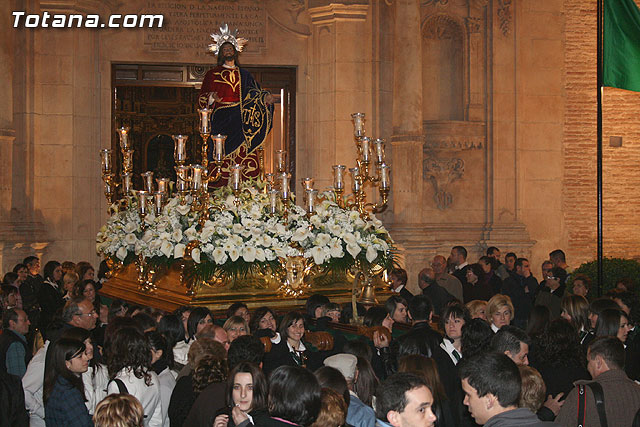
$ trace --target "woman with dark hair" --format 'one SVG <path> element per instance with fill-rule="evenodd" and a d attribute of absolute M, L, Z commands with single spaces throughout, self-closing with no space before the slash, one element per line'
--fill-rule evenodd
<path fill-rule="evenodd" d="M 590 328 L 595 332 L 598 319 L 601 312 L 606 309 L 617 309 L 620 307 L 611 299 L 606 297 L 602 297 L 591 301 L 589 309 L 589 314 Z"/>
<path fill-rule="evenodd" d="M 549 323 L 551 315 L 549 308 L 543 305 L 535 305 L 530 312 L 526 330 L 526 333 L 531 337 L 533 337 L 541 334 Z"/>
<path fill-rule="evenodd" d="M 45 407 L 45 421 L 47 426 L 57 426 L 66 427 L 71 425 L 78 426 L 92 426 L 93 424 L 85 403 L 86 399 L 81 375 L 88 370 L 88 358 L 85 352 L 85 345 L 80 341 L 62 338 L 58 340 L 49 347 L 45 364 L 45 373 L 43 389 L 43 400 Z"/>
<path fill-rule="evenodd" d="M 449 356 L 454 364 L 457 365 L 462 356 L 461 346 L 462 328 L 467 322 L 471 320 L 468 312 L 464 306 L 459 303 L 455 303 L 446 307 L 440 319 L 442 329 L 445 333 L 445 335 L 440 346 Z"/>
<path fill-rule="evenodd" d="M 196 334 L 206 328 L 212 328 L 213 326 L 214 316 L 208 308 L 204 307 L 195 307 L 191 312 L 187 324 L 189 340 L 192 340 L 196 338 Z"/>
<path fill-rule="evenodd" d="M 100 313 L 101 307 L 101 302 L 100 297 L 97 293 L 97 286 L 95 282 L 89 278 L 85 280 L 81 280 L 75 285 L 74 290 L 74 295 L 77 297 L 83 297 L 89 300 L 93 305 L 97 313 Z"/>
<path fill-rule="evenodd" d="M 270 337 L 272 343 L 276 344 L 280 342 L 281 338 L 277 328 L 276 315 L 269 307 L 263 306 L 255 310 L 250 320 L 249 326 L 252 334 L 258 337 L 266 336 Z"/>
<path fill-rule="evenodd" d="M 378 388 L 379 380 L 371 364 L 368 359 L 361 357 L 357 357 L 358 378 L 353 387 L 353 390 L 361 401 L 366 405 L 372 407 L 373 405 L 373 399 L 377 386 Z"/>
<path fill-rule="evenodd" d="M 168 419 L 168 409 L 172 393 L 176 383 L 177 373 L 174 369 L 174 362 L 172 348 L 168 345 L 168 341 L 160 332 L 154 331 L 150 331 L 145 334 L 151 346 L 151 368 L 157 374 L 159 383 L 162 408 L 163 421 Z"/>
<path fill-rule="evenodd" d="M 319 384 L 323 388 L 329 388 L 337 392 L 344 399 L 348 406 L 351 400 L 347 381 L 342 373 L 338 369 L 328 366 L 322 366 L 314 372 L 314 374 Z"/>
<path fill-rule="evenodd" d="M 263 368 L 266 375 L 276 368 L 283 365 L 307 367 L 311 370 L 318 368 L 321 364 L 315 352 L 307 350 L 307 346 L 303 343 L 303 339 L 305 331 L 305 324 L 303 315 L 299 312 L 295 311 L 291 311 L 286 314 L 281 323 L 279 333 L 282 338 L 280 343 L 273 345 L 271 351 L 265 354 Z"/>
<path fill-rule="evenodd" d="M 106 361 L 110 379 L 107 389 L 107 394 L 120 393 L 129 393 L 138 399 L 144 408 L 145 416 L 145 426 L 163 426 L 163 419 L 159 380 L 156 373 L 152 370 L 151 365 L 152 356 L 149 341 L 140 330 L 132 327 L 125 327 L 115 332 L 110 344 L 107 348 Z"/>
<path fill-rule="evenodd" d="M 532 361 L 532 366 L 540 373 L 546 386 L 547 399 L 544 406 L 552 410 L 553 405 L 546 405 L 553 400 L 559 401 L 559 394 L 563 392 L 565 397 L 574 387 L 574 382 L 578 380 L 588 380 L 592 378 L 586 368 L 586 360 L 581 348 L 577 331 L 565 318 L 551 321 L 543 333 L 538 337 L 534 339 L 533 344 L 540 355 Z M 548 410 L 543 410 L 549 415 L 539 414 L 547 419 L 553 419 L 557 413 L 551 416 Z"/>
<path fill-rule="evenodd" d="M 491 328 L 487 322 L 479 318 L 468 321 L 462 328 L 461 345 L 462 354 L 464 358 L 470 358 L 478 354 L 483 353 L 490 348 L 490 341 L 494 334 Z"/>
<path fill-rule="evenodd" d="M 624 344 L 626 343 L 631 326 L 629 324 L 627 313 L 619 309 L 604 309 L 600 314 L 597 321 L 595 335 L 597 336 L 615 336 Z"/>
<path fill-rule="evenodd" d="M 125 316 L 127 311 L 129 307 L 129 304 L 123 300 L 119 299 L 114 299 L 109 307 L 108 320 L 107 324 L 111 322 L 113 318 Z"/>
<path fill-rule="evenodd" d="M 89 280 L 93 281 L 95 278 L 95 271 L 91 264 L 85 261 L 81 261 L 76 264 L 75 271 L 78 275 L 80 281 Z"/>
<path fill-rule="evenodd" d="M 50 261 L 45 264 L 44 271 L 44 281 L 38 291 L 38 302 L 41 308 L 40 319 L 42 325 L 50 325 L 56 314 L 61 310 L 64 305 L 64 300 L 62 297 L 62 269 L 60 263 L 56 261 Z"/>
<path fill-rule="evenodd" d="M 228 319 L 234 316 L 240 316 L 249 324 L 251 318 L 250 313 L 248 307 L 245 303 L 241 302 L 238 302 L 231 304 L 227 310 L 226 315 Z"/>
<path fill-rule="evenodd" d="M 398 361 L 398 372 L 407 372 L 416 374 L 426 381 L 434 399 L 433 411 L 437 418 L 436 427 L 441 426 L 451 426 L 456 425 L 455 419 L 453 413 L 453 408 L 445 392 L 439 376 L 436 362 L 431 358 L 424 357 L 424 356 L 415 354 L 401 357 Z"/>
<path fill-rule="evenodd" d="M 244 427 L 263 426 L 269 419 L 267 408 L 267 402 L 268 390 L 267 381 L 261 369 L 251 362 L 240 362 L 230 373 L 227 381 L 226 398 L 227 407 L 217 415 L 213 423 L 213 427 Z"/>
<path fill-rule="evenodd" d="M 482 256 L 479 260 L 479 264 L 482 268 L 485 275 L 485 281 L 489 286 L 492 292 L 492 296 L 500 292 L 502 285 L 502 281 L 496 272 L 500 265 L 499 261 L 495 258 L 486 256 Z"/>
<path fill-rule="evenodd" d="M 466 279 L 463 284 L 463 298 L 465 303 L 474 300 L 483 300 L 488 301 L 494 294 L 492 286 L 486 279 L 484 270 L 478 262 L 470 265 L 466 268 Z"/>
<path fill-rule="evenodd" d="M 321 405 L 321 389 L 315 376 L 308 370 L 298 366 L 281 366 L 271 373 L 269 380 L 268 406 L 271 419 L 263 425 L 268 426 L 289 427 L 294 426 L 308 427 L 314 423 L 320 411 Z"/>
<path fill-rule="evenodd" d="M 377 306 L 373 306 L 368 309 L 364 316 L 363 323 L 366 326 L 384 326 L 391 332 L 393 328 L 393 325 L 395 322 L 388 312 L 384 307 Z"/>
<path fill-rule="evenodd" d="M 167 342 L 168 347 L 174 362 L 180 366 L 174 367 L 177 371 L 186 364 L 187 359 L 188 347 L 184 347 L 186 348 L 185 354 L 178 354 L 177 345 L 180 342 L 184 343 L 185 332 L 180 318 L 174 314 L 169 314 L 162 317 L 159 322 L 156 330 L 163 335 Z"/>

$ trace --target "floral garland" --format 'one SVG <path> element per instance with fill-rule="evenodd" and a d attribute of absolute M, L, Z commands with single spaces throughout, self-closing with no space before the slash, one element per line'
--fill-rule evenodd
<path fill-rule="evenodd" d="M 361 267 L 369 268 L 375 265 L 390 266 L 394 259 L 395 250 L 392 239 L 380 220 L 371 215 L 363 219 L 357 211 L 339 208 L 333 192 L 321 193 L 314 213 L 309 215 L 299 206 L 291 204 L 285 215 L 281 213 L 273 215 L 269 212 L 269 196 L 260 191 L 261 183 L 243 182 L 242 191 L 237 199 L 228 187 L 218 188 L 209 194 L 208 219 L 200 224 L 200 213 L 191 209 L 194 200 L 188 195 L 181 201 L 179 196 L 170 197 L 159 216 L 150 211 L 142 221 L 138 212 L 138 200 L 129 196 L 126 207 L 119 209 L 113 204 L 113 214 L 97 235 L 97 252 L 104 257 L 126 265 L 141 257 L 158 264 L 169 264 L 185 258 L 193 260 L 193 275 L 205 280 L 215 275 L 238 276 L 256 268 L 277 268 L 280 258 L 300 255 L 312 259 L 315 264 L 330 271 L 345 270 L 357 262 Z"/>

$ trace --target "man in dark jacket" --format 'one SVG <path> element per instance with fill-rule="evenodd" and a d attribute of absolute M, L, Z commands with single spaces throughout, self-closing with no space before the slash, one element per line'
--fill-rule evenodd
<path fill-rule="evenodd" d="M 5 372 L 22 378 L 26 372 L 26 368 L 32 356 L 32 353 L 25 337 L 29 330 L 30 322 L 26 312 L 20 309 L 8 309 L 3 315 L 3 331 L 0 337 L 0 372 Z"/>
<path fill-rule="evenodd" d="M 560 426 L 556 423 L 540 421 L 535 414 L 526 408 L 518 408 L 522 381 L 518 367 L 510 358 L 503 354 L 492 352 L 479 354 L 469 359 L 463 358 L 459 365 L 460 369 L 460 376 L 465 397 L 464 402 L 472 416 L 478 424 L 488 427 L 525 427 Z"/>
<path fill-rule="evenodd" d="M 531 273 L 529 261 L 525 258 L 517 258 L 515 265 L 515 274 L 504 281 L 501 293 L 510 297 L 514 306 L 515 316 L 513 324 L 521 329 L 525 329 L 533 303 L 538 290 L 538 282 Z"/>
<path fill-rule="evenodd" d="M 25 408 L 25 401 L 23 387 L 20 378 L 6 373 L 0 370 L 0 427 L 25 427 L 29 426 L 29 418 L 27 410 Z"/>

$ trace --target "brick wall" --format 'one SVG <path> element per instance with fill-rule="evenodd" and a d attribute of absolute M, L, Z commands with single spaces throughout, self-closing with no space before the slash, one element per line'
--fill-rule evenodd
<path fill-rule="evenodd" d="M 563 153 L 564 159 L 563 210 L 568 240 L 567 250 L 570 264 L 576 266 L 585 261 L 595 259 L 597 250 L 596 153 L 596 0 L 565 0 L 566 47 L 565 52 L 565 80 L 566 98 Z M 604 256 L 640 257 L 640 94 L 612 88 L 605 88 L 603 100 L 603 178 L 603 192 Z M 622 147 L 609 147 L 609 136 L 622 136 L 623 142 Z"/>

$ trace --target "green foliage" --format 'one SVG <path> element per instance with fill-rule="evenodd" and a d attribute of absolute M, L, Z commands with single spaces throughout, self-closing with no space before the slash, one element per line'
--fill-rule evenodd
<path fill-rule="evenodd" d="M 634 284 L 634 289 L 638 289 L 640 277 L 640 263 L 636 260 L 617 258 L 604 258 L 603 263 L 603 274 L 604 282 L 602 288 L 603 294 L 610 289 L 615 288 L 617 281 L 624 278 L 628 278 L 632 280 Z M 589 293 L 596 294 L 598 279 L 598 268 L 597 261 L 591 261 L 583 264 L 573 272 L 570 277 L 569 284 L 571 286 L 576 275 L 583 274 L 590 278 L 592 282 L 592 291 Z"/>

